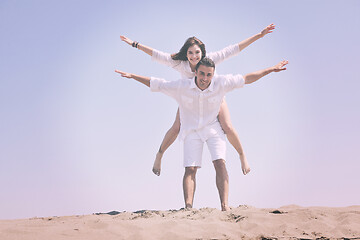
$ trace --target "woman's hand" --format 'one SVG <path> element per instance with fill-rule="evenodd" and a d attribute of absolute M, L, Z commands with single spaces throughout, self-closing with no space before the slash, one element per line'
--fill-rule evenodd
<path fill-rule="evenodd" d="M 269 33 L 272 33 L 275 28 L 275 25 L 273 24 L 268 25 L 265 29 L 264 28 L 261 32 L 261 35 L 264 36 Z"/>
<path fill-rule="evenodd" d="M 132 45 L 134 41 L 133 41 L 130 39 L 124 36 L 120 36 L 120 39 L 125 42 L 131 46 L 132 46 Z"/>

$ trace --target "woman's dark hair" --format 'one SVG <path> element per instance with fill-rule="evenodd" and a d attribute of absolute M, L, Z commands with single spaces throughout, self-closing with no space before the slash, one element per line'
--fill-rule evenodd
<path fill-rule="evenodd" d="M 198 70 L 199 66 L 203 65 L 207 67 L 211 67 L 214 68 L 215 71 L 215 64 L 212 59 L 205 57 L 201 59 L 197 64 L 195 68 L 196 72 Z"/>
<path fill-rule="evenodd" d="M 205 44 L 197 38 L 193 36 L 193 37 L 188 38 L 184 44 L 181 48 L 179 52 L 177 53 L 172 54 L 171 57 L 173 60 L 177 60 L 188 61 L 187 56 L 187 54 L 188 48 L 192 46 L 193 45 L 198 45 L 202 52 L 202 57 L 203 59 L 206 55 Z"/>

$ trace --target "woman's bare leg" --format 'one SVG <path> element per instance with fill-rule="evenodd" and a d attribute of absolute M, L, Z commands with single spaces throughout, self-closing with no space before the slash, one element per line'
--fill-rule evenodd
<path fill-rule="evenodd" d="M 220 124 L 226 135 L 229 141 L 236 150 L 238 153 L 240 158 L 242 170 L 243 174 L 245 175 L 250 172 L 250 168 L 245 155 L 241 144 L 238 135 L 236 131 L 233 127 L 231 122 L 229 110 L 227 106 L 226 101 L 224 100 L 221 105 L 220 111 L 218 116 Z"/>
<path fill-rule="evenodd" d="M 179 108 L 176 115 L 176 118 L 172 126 L 167 132 L 162 142 L 157 154 L 156 153 L 156 158 L 154 162 L 153 168 L 152 170 L 155 175 L 160 176 L 161 168 L 161 161 L 163 154 L 168 148 L 176 139 L 180 130 L 180 125 Z"/>

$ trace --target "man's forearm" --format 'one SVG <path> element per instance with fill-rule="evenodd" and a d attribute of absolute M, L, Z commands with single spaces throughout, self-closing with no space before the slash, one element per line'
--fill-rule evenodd
<path fill-rule="evenodd" d="M 147 77 L 134 74 L 131 74 L 131 78 L 149 87 L 150 87 L 150 77 Z"/>
<path fill-rule="evenodd" d="M 245 84 L 250 84 L 269 74 L 275 70 L 275 68 L 274 67 L 270 67 L 268 68 L 254 72 L 247 74 L 244 76 L 245 82 Z"/>

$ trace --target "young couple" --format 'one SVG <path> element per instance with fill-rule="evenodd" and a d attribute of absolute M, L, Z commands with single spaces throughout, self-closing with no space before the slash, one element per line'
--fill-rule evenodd
<path fill-rule="evenodd" d="M 225 135 L 239 154 L 243 174 L 250 173 L 250 168 L 244 153 L 237 133 L 232 125 L 228 108 L 224 98 L 226 93 L 245 84 L 249 84 L 272 72 L 278 72 L 286 69 L 287 61 L 283 61 L 272 67 L 245 75 L 214 75 L 215 66 L 225 60 L 237 54 L 252 43 L 274 30 L 275 26 L 271 24 L 259 33 L 239 43 L 227 47 L 217 52 L 207 54 L 204 44 L 197 37 L 192 37 L 187 40 L 178 53 L 172 54 L 164 53 L 129 39 L 121 35 L 121 40 L 134 47 L 147 53 L 154 60 L 171 67 L 180 72 L 182 79 L 175 81 L 167 81 L 162 79 L 146 77 L 117 70 L 123 77 L 132 78 L 146 85 L 153 91 L 163 92 L 176 100 L 179 106 L 174 124 L 167 132 L 156 156 L 152 172 L 159 176 L 161 169 L 161 160 L 164 152 L 175 140 L 179 134 L 181 139 L 184 143 L 184 162 L 185 172 L 183 180 L 184 199 L 186 208 L 192 208 L 196 182 L 196 172 L 201 166 L 203 143 L 207 143 L 216 172 L 216 184 L 219 192 L 222 210 L 229 210 L 228 201 L 228 176 L 225 164 L 225 158 L 226 148 Z"/>

